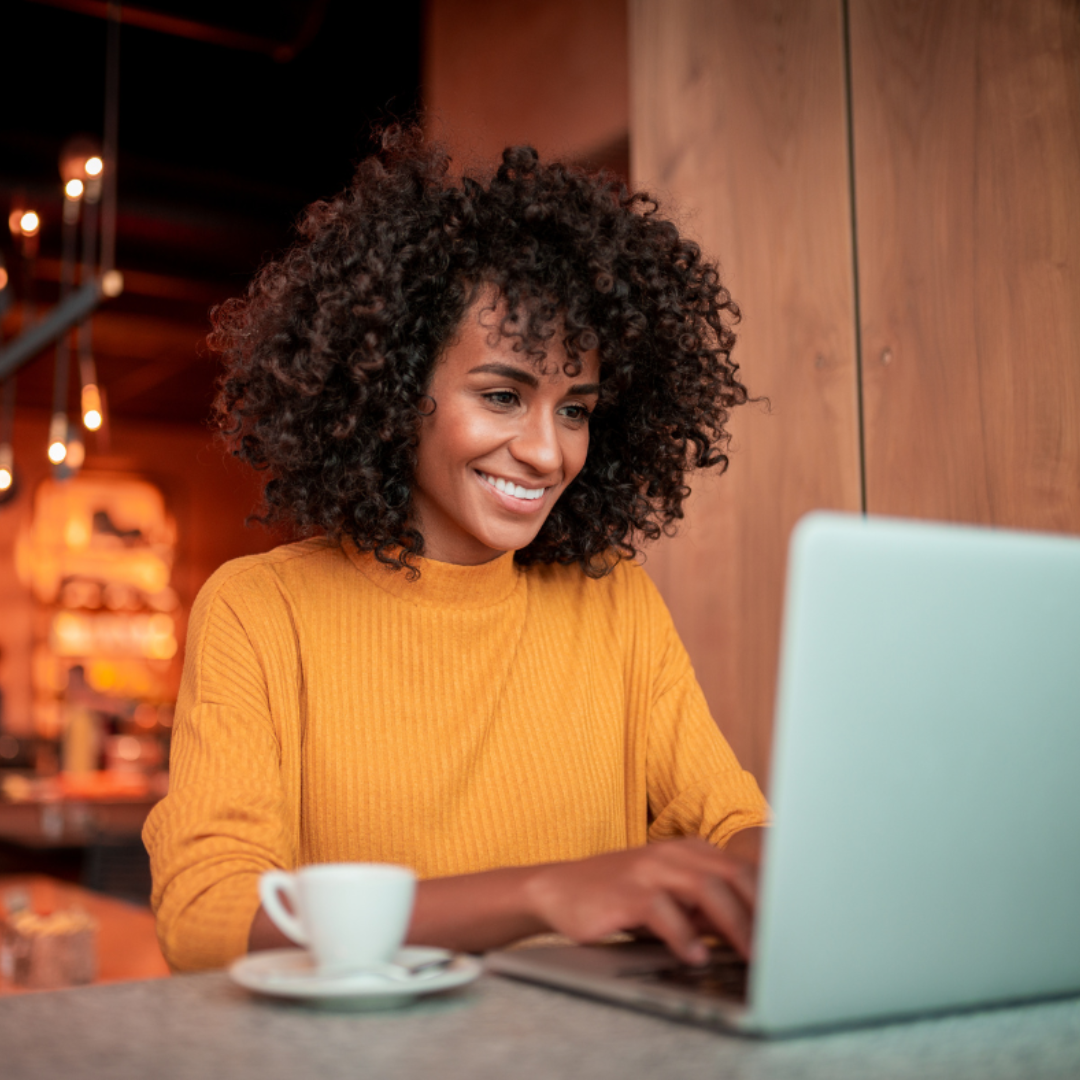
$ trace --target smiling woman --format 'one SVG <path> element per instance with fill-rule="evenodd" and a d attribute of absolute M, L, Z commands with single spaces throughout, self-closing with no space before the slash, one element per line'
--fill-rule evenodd
<path fill-rule="evenodd" d="M 246 295 L 217 309 L 211 343 L 226 361 L 217 415 L 238 456 L 268 473 L 265 513 L 309 538 L 222 567 L 203 589 L 192 615 L 173 742 L 172 790 L 146 824 L 160 939 L 176 968 L 208 967 L 284 941 L 259 904 L 261 872 L 321 862 L 390 862 L 411 866 L 420 878 L 409 941 L 477 951 L 551 929 L 581 941 L 646 926 L 687 960 L 702 959 L 701 930 L 719 933 L 747 952 L 755 891 L 749 836 L 767 815 L 757 783 L 740 768 L 713 720 L 662 601 L 632 556 L 681 516 L 690 467 L 724 467 L 727 411 L 747 399 L 730 356 L 736 312 L 714 269 L 643 194 L 511 148 L 493 177 L 451 182 L 444 155 L 414 131 L 391 130 L 342 196 L 309 209 L 293 249 L 265 267 Z"/>

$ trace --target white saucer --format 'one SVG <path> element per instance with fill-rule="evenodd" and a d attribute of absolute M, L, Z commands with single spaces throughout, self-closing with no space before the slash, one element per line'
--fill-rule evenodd
<path fill-rule="evenodd" d="M 461 954 L 454 956 L 446 967 L 420 973 L 411 978 L 399 980 L 362 972 L 337 976 L 320 975 L 309 952 L 303 949 L 287 948 L 253 953 L 236 960 L 228 969 L 233 980 L 250 991 L 270 996 L 322 1003 L 351 1004 L 357 1007 L 386 1007 L 406 1004 L 418 996 L 456 988 L 472 981 L 480 974 L 483 964 L 476 958 Z M 452 955 L 446 950 L 430 947 L 404 947 L 394 958 L 398 964 L 413 966 L 435 962 Z"/>

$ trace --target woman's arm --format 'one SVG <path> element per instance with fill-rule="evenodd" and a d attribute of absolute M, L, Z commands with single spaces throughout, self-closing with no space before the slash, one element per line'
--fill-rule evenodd
<path fill-rule="evenodd" d="M 249 937 L 259 875 L 266 870 L 296 864 L 299 829 L 301 727 L 298 652 L 290 614 L 266 566 L 250 559 L 226 564 L 202 587 L 189 621 L 184 673 L 177 704 L 170 761 L 170 791 L 152 811 L 142 832 L 153 870 L 153 901 L 159 940 L 171 968 L 181 971 L 221 967 L 243 952 Z"/>
<path fill-rule="evenodd" d="M 481 952 L 551 929 L 529 912 L 525 893 L 526 883 L 541 867 L 499 869 L 477 873 L 419 881 L 407 940 L 413 944 L 437 945 L 457 951 Z M 261 905 L 252 923 L 248 952 L 294 944 L 276 927 Z"/>
<path fill-rule="evenodd" d="M 756 892 L 756 862 L 751 856 L 756 840 L 747 836 L 732 845 L 737 851 L 721 851 L 701 839 L 680 839 L 580 860 L 427 880 L 419 883 L 408 939 L 413 944 L 437 945 L 459 951 L 482 952 L 537 933 L 556 931 L 578 942 L 596 941 L 615 931 L 643 928 L 665 941 L 675 954 L 688 963 L 702 963 L 708 956 L 700 935 L 702 928 L 724 936 L 742 955 L 749 957 Z M 248 951 L 289 944 L 261 907 L 252 922 Z"/>

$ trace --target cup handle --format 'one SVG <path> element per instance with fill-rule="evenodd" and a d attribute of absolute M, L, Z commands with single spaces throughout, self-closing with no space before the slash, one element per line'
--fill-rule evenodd
<path fill-rule="evenodd" d="M 279 870 L 272 870 L 263 873 L 259 881 L 259 895 L 263 908 L 274 924 L 290 939 L 301 946 L 309 946 L 309 940 L 299 918 L 287 910 L 282 903 L 280 894 L 284 892 L 295 912 L 300 910 L 296 879 L 294 874 Z"/>

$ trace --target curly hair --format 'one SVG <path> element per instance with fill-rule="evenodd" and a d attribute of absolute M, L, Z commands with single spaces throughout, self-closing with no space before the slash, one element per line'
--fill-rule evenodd
<path fill-rule="evenodd" d="M 237 456 L 268 474 L 261 521 L 291 524 L 298 534 L 347 538 L 388 565 L 416 569 L 409 556 L 424 554 L 424 539 L 409 512 L 420 424 L 434 404 L 426 394 L 435 364 L 481 290 L 494 288 L 505 303 L 502 330 L 539 366 L 554 335 L 561 334 L 571 377 L 583 351 L 599 349 L 601 385 L 585 466 L 554 507 L 534 541 L 514 555 L 518 563 L 577 563 L 597 577 L 621 557 L 634 557 L 641 539 L 656 539 L 682 517 L 690 468 L 727 467 L 729 409 L 749 399 L 730 355 L 739 311 L 699 247 L 659 214 L 657 201 L 603 173 L 595 175 L 558 163 L 542 164 L 531 147 L 508 148 L 495 175 L 451 180 L 448 156 L 414 129 L 395 126 L 382 131 L 380 151 L 360 163 L 350 187 L 330 201 L 316 202 L 303 213 L 294 246 L 262 268 L 244 295 L 214 308 L 209 346 L 225 361 L 213 417 Z"/>

